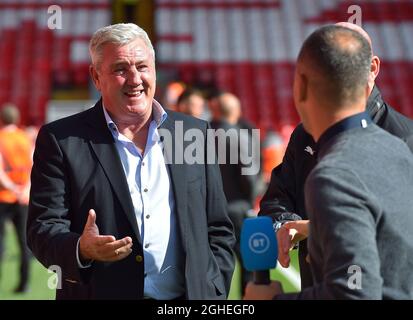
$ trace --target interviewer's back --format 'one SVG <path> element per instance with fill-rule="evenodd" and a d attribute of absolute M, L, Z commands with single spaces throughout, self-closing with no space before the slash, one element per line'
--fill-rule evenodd
<path fill-rule="evenodd" d="M 411 272 L 413 262 L 413 158 L 406 144 L 373 124 L 365 129 L 361 128 L 346 131 L 334 137 L 324 145 L 319 154 L 319 162 L 309 176 L 306 185 L 306 204 L 311 222 L 309 244 L 310 257 L 315 282 L 324 282 L 321 298 L 413 299 L 413 276 Z M 351 285 L 351 275 L 358 270 L 361 268 L 359 287 Z"/>

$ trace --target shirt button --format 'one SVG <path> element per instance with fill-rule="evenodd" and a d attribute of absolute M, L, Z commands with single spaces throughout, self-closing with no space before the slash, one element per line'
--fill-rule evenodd
<path fill-rule="evenodd" d="M 146 219 L 149 219 L 150 217 L 149 213 L 147 216 L 146 214 Z"/>
<path fill-rule="evenodd" d="M 146 163 L 142 162 L 142 166 L 145 166 L 145 164 Z"/>
<path fill-rule="evenodd" d="M 141 255 L 137 255 L 136 258 L 135 258 L 138 263 L 142 262 L 143 261 L 143 257 Z"/>
<path fill-rule="evenodd" d="M 148 248 L 149 246 L 149 244 L 145 244 L 145 248 Z"/>
<path fill-rule="evenodd" d="M 148 189 L 146 188 L 145 187 L 144 192 L 148 192 Z"/>

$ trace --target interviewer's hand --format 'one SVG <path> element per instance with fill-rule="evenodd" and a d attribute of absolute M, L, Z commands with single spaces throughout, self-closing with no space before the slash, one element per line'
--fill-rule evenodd
<path fill-rule="evenodd" d="M 278 252 L 278 260 L 282 267 L 286 268 L 288 267 L 290 262 L 289 251 L 292 246 L 291 238 L 292 238 L 289 233 L 289 230 L 285 228 L 283 226 L 277 231 L 276 236 L 277 236 Z"/>
<path fill-rule="evenodd" d="M 277 281 L 271 281 L 271 285 L 259 285 L 255 284 L 252 282 L 248 282 L 248 283 L 245 289 L 245 294 L 243 298 L 245 300 L 272 300 L 274 296 L 275 296 L 284 292 L 283 291 L 281 283 Z"/>
<path fill-rule="evenodd" d="M 308 232 L 309 220 L 299 220 L 297 221 L 291 221 L 284 223 L 282 227 L 277 231 L 278 255 L 278 260 L 283 267 L 285 268 L 289 267 L 290 261 L 289 252 L 294 245 L 298 242 L 308 237 Z"/>
<path fill-rule="evenodd" d="M 89 260 L 103 261 L 107 262 L 112 261 L 116 261 L 126 258 L 132 251 L 132 241 L 131 237 L 124 237 L 123 239 L 117 240 L 113 235 L 100 235 L 99 230 L 96 224 L 96 214 L 94 210 L 90 209 L 88 214 L 88 218 L 82 234 L 80 238 L 79 247 L 80 255 L 82 259 Z"/>
<path fill-rule="evenodd" d="M 292 237 L 291 241 L 293 245 L 298 242 L 307 238 L 309 233 L 309 226 L 310 220 L 299 220 L 295 221 L 291 221 L 287 222 L 282 226 L 284 227 L 290 231 L 291 232 L 289 232 Z"/>

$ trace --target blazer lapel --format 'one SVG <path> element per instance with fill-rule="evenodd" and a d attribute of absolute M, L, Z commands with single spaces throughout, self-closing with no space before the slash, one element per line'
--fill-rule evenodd
<path fill-rule="evenodd" d="M 183 131 L 181 137 L 179 137 L 180 133 L 175 131 L 175 122 L 172 114 L 168 112 L 168 116 L 162 124 L 161 123 L 160 129 L 167 130 L 170 134 L 171 139 L 163 139 L 164 147 L 165 159 L 169 159 L 167 165 L 171 180 L 174 194 L 176 213 L 179 223 L 183 245 L 186 243 L 186 230 L 185 217 L 187 205 L 186 178 L 186 174 L 185 165 L 183 164 L 176 163 L 176 154 L 182 152 L 181 158 L 183 155 Z M 178 133 L 178 138 L 175 140 L 175 134 Z M 173 144 L 171 146 L 167 145 L 169 143 Z M 177 145 L 177 143 L 182 145 Z"/>
<path fill-rule="evenodd" d="M 94 111 L 88 121 L 91 126 L 90 137 L 89 142 L 97 157 L 99 162 L 103 168 L 108 179 L 126 215 L 139 242 L 142 243 L 136 219 L 128 185 L 123 170 L 122 164 L 116 148 L 114 140 L 107 126 L 104 116 L 101 101 L 101 99 L 95 106 Z"/>

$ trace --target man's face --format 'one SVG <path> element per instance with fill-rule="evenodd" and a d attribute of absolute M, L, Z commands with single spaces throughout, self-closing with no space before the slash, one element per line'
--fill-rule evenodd
<path fill-rule="evenodd" d="M 186 108 L 186 112 L 191 115 L 198 118 L 202 115 L 204 107 L 204 104 L 205 102 L 203 98 L 197 95 L 193 95 L 191 96 L 190 96 L 187 102 Z"/>
<path fill-rule="evenodd" d="M 156 76 L 154 59 L 149 49 L 141 39 L 137 39 L 123 46 L 119 46 L 110 43 L 105 45 L 103 49 L 100 66 L 97 71 L 93 66 L 91 71 L 94 82 L 97 88 L 101 93 L 104 105 L 111 114 L 117 119 L 122 119 L 126 117 L 135 116 L 141 117 L 151 113 L 152 102 L 154 97 L 156 85 Z"/>

